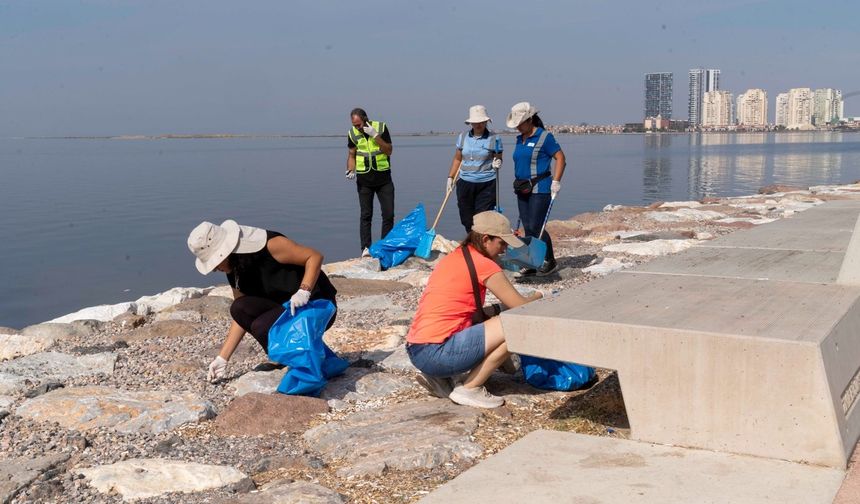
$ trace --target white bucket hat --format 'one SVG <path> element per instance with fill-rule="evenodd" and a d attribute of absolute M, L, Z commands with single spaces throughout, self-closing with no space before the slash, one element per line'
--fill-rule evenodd
<path fill-rule="evenodd" d="M 468 119 L 464 121 L 467 124 L 479 123 L 488 121 L 492 122 L 487 113 L 486 107 L 482 105 L 474 105 L 469 108 L 469 115 Z"/>
<path fill-rule="evenodd" d="M 194 228 L 188 237 L 187 244 L 191 252 L 196 256 L 195 265 L 200 273 L 206 275 L 212 271 L 232 253 L 250 253 L 259 251 L 264 247 L 267 241 L 266 231 L 262 229 L 248 226 L 241 226 L 232 220 L 225 220 L 220 226 L 209 222 L 203 222 Z"/>
<path fill-rule="evenodd" d="M 514 105 L 507 117 L 506 122 L 507 127 L 511 128 L 515 128 L 528 119 L 539 113 L 539 110 L 534 107 L 528 102 L 521 102 Z"/>

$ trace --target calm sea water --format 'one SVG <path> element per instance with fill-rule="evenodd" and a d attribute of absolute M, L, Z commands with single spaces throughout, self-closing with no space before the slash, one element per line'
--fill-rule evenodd
<path fill-rule="evenodd" d="M 203 219 L 218 223 L 230 217 L 242 223 L 280 231 L 323 252 L 328 262 L 358 256 L 358 206 L 355 184 L 344 179 L 347 140 L 340 138 L 303 138 L 297 139 L 146 140 L 0 140 L 0 326 L 20 327 L 59 316 L 86 306 L 131 300 L 176 286 L 205 286 L 225 281 L 222 275 L 199 276 L 184 242 L 189 231 Z M 636 205 L 661 200 L 683 200 L 754 193 L 761 186 L 776 183 L 805 186 L 828 183 L 845 183 L 860 179 L 860 135 L 839 133 L 559 136 L 569 162 L 554 217 L 568 217 L 579 212 L 599 210 L 608 203 Z M 398 219 L 421 201 L 432 219 L 441 202 L 455 138 L 443 137 L 396 137 L 393 161 Z M 514 137 L 507 137 L 501 199 L 506 216 L 516 220 L 510 152 Z M 463 235 L 453 197 L 439 226 L 439 233 L 458 239 Z M 374 225 L 374 239 L 379 235 L 378 213 Z"/>

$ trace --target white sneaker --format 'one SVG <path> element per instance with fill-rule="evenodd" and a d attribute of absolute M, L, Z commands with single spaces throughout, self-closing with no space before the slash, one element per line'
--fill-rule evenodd
<path fill-rule="evenodd" d="M 483 386 L 471 389 L 466 388 L 462 385 L 458 385 L 453 390 L 448 397 L 454 402 L 458 404 L 472 407 L 489 409 L 499 407 L 504 404 L 504 399 L 490 394 Z"/>
<path fill-rule="evenodd" d="M 362 259 L 364 257 L 370 257 L 371 255 L 368 248 L 364 248 L 361 255 Z"/>

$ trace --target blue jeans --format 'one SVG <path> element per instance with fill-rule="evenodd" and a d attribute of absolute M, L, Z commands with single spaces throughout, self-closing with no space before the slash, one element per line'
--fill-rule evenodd
<path fill-rule="evenodd" d="M 440 344 L 431 343 L 421 344 L 407 344 L 407 352 L 413 365 L 425 374 L 437 377 L 450 377 L 469 371 L 479 364 L 485 357 L 485 331 L 484 324 L 478 324 L 459 331 Z"/>
<path fill-rule="evenodd" d="M 550 201 L 550 194 L 537 194 L 533 193 L 528 195 L 517 195 L 519 213 L 526 236 L 538 237 L 549 207 Z M 555 262 L 553 250 L 552 241 L 549 233 L 545 231 L 543 235 L 540 239 L 547 244 L 546 260 L 550 262 Z"/>

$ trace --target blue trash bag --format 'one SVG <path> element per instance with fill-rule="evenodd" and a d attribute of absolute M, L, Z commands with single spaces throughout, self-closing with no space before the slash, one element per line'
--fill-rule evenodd
<path fill-rule="evenodd" d="M 372 257 L 379 259 L 382 270 L 386 270 L 404 262 L 409 256 L 413 255 L 426 231 L 426 222 L 424 205 L 420 202 L 408 215 L 396 224 L 384 238 L 372 244 L 369 248 L 369 252 Z"/>
<path fill-rule="evenodd" d="M 521 366 L 525 379 L 531 385 L 538 388 L 548 390 L 569 391 L 578 389 L 594 379 L 595 375 L 595 369 L 589 366 L 524 355 L 520 355 Z"/>
<path fill-rule="evenodd" d="M 270 359 L 289 368 L 277 390 L 283 394 L 318 396 L 330 378 L 341 374 L 349 365 L 347 361 L 338 357 L 323 341 L 323 334 L 336 309 L 332 302 L 324 299 L 315 299 L 297 310 L 295 316 L 290 315 L 289 302 L 283 304 L 286 309 L 269 330 L 268 355 Z"/>

